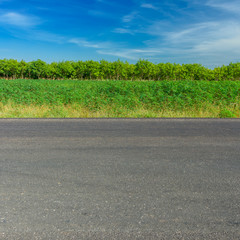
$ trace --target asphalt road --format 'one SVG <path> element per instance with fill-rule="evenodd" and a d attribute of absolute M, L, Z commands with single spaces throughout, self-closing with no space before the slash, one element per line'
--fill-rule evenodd
<path fill-rule="evenodd" d="M 43 120 L 35 119 L 0 119 L 0 239 L 26 240 L 43 239 L 191 239 L 240 240 L 240 119 L 230 120 L 187 119 L 183 120 L 161 119 L 95 119 L 89 120 L 85 119 L 47 119 Z"/>

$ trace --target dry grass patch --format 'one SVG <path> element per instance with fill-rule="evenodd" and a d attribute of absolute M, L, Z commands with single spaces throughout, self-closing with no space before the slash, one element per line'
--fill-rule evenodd
<path fill-rule="evenodd" d="M 118 108 L 115 106 L 106 106 L 103 108 L 96 110 L 92 110 L 82 106 L 78 104 L 64 105 L 30 105 L 16 104 L 10 103 L 4 104 L 0 103 L 0 118 L 240 118 L 240 104 L 236 105 L 227 107 L 217 106 L 206 104 L 200 108 L 195 107 L 183 109 L 168 109 L 164 107 L 157 109 L 149 109 L 143 106 L 140 108 L 133 109 L 129 109 L 122 107 Z"/>

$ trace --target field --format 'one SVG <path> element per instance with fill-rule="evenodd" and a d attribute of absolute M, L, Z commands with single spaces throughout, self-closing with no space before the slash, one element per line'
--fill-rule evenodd
<path fill-rule="evenodd" d="M 19 117 L 51 117 L 55 118 L 80 117 L 184 117 L 206 117 L 213 118 L 240 117 L 240 81 L 194 81 L 188 80 L 174 81 L 170 80 L 160 81 L 125 81 L 74 80 L 0 80 L 0 117 L 18 118 Z"/>

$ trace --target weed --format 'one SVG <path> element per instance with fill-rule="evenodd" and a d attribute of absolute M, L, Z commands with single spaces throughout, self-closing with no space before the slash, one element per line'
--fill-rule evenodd
<path fill-rule="evenodd" d="M 221 110 L 219 114 L 219 118 L 233 118 L 237 116 L 231 111 L 225 108 Z"/>

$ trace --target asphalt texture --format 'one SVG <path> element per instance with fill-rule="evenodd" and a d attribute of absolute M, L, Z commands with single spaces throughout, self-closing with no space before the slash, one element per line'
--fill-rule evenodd
<path fill-rule="evenodd" d="M 131 119 L 0 119 L 0 239 L 26 240 L 43 239 L 158 239 L 201 239 L 231 240 L 240 239 L 240 119 Z"/>

